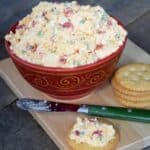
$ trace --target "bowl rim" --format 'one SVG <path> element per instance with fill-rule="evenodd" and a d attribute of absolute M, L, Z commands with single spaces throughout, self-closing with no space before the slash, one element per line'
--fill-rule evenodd
<path fill-rule="evenodd" d="M 47 71 L 64 72 L 74 72 L 84 70 L 98 66 L 103 64 L 107 62 L 113 58 L 119 53 L 123 51 L 125 45 L 127 40 L 127 35 L 126 35 L 123 42 L 116 51 L 104 58 L 96 61 L 97 62 L 92 63 L 79 66 L 75 67 L 66 68 L 61 67 L 57 67 L 43 66 L 38 64 L 34 64 L 22 59 L 15 54 L 14 54 L 12 49 L 10 49 L 10 42 L 6 40 L 4 41 L 6 49 L 10 57 L 26 67 L 38 70 L 46 71 L 47 73 Z M 10 27 L 7 33 L 7 34 L 11 31 L 15 31 L 16 27 L 17 26 L 18 22 L 16 23 Z M 113 17 L 122 28 L 125 29 L 125 28 L 121 21 L 116 18 L 117 17 L 111 16 L 112 17 Z"/>

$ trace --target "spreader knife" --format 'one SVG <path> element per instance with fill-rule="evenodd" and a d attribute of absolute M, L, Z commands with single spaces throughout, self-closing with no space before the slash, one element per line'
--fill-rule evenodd
<path fill-rule="evenodd" d="M 143 122 L 150 123 L 150 110 L 148 109 L 127 108 L 122 107 L 106 106 L 98 105 L 80 104 L 82 105 L 76 104 L 72 104 L 56 102 L 49 101 L 43 100 L 34 99 L 24 98 L 20 98 L 22 99 L 18 99 L 18 100 L 16 103 L 18 107 L 24 110 L 30 111 L 45 112 L 64 112 L 68 111 L 75 112 L 83 113 L 96 116 L 108 117 L 109 118 L 119 119 L 126 120 Z"/>

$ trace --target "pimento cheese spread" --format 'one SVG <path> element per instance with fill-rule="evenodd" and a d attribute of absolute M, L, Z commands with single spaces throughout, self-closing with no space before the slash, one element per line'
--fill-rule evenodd
<path fill-rule="evenodd" d="M 15 54 L 22 59 L 28 62 L 45 66 L 56 67 L 75 67 L 87 64 L 93 63 L 110 55 L 116 51 L 122 44 L 124 40 L 127 33 L 120 25 L 118 25 L 117 21 L 111 17 L 105 12 L 103 8 L 99 6 L 81 5 L 77 4 L 74 0 L 73 2 L 58 3 L 46 2 L 41 2 L 33 8 L 31 13 L 19 21 L 15 33 L 11 32 L 5 36 L 5 39 L 11 43 L 10 47 L 14 54 Z"/>
<path fill-rule="evenodd" d="M 112 125 L 106 124 L 97 120 L 97 118 L 90 118 L 92 119 L 86 118 L 82 118 L 78 117 L 76 122 L 73 127 L 69 136 L 70 139 L 74 140 L 78 143 L 86 143 L 92 146 L 96 147 L 100 146 L 104 146 L 108 144 L 108 142 L 114 138 L 115 136 L 115 130 Z"/>

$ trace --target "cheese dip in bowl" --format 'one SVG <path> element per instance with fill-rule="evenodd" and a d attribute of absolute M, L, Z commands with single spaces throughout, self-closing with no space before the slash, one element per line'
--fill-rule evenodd
<path fill-rule="evenodd" d="M 98 6 L 80 5 L 73 1 L 74 2 L 57 3 L 45 2 L 41 2 L 33 8 L 31 13 L 18 22 L 15 26 L 12 27 L 10 31 L 5 37 L 6 42 L 5 43 L 7 50 L 17 67 L 24 77 L 30 84 L 54 97 L 62 99 L 72 99 L 83 96 L 99 85 L 100 85 L 110 77 L 114 70 L 125 44 L 127 32 L 125 30 L 123 26 L 119 21 L 108 15 L 102 7 Z M 61 92 L 61 95 L 57 94 Z"/>

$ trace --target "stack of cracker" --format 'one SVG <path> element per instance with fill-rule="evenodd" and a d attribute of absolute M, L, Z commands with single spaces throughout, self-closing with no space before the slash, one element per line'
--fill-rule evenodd
<path fill-rule="evenodd" d="M 121 104 L 128 107 L 133 107 L 137 108 L 150 107 L 150 64 L 147 64 L 138 63 L 134 64 L 129 64 L 124 66 L 117 70 L 113 78 L 112 79 L 112 85 L 115 97 L 116 100 Z"/>

